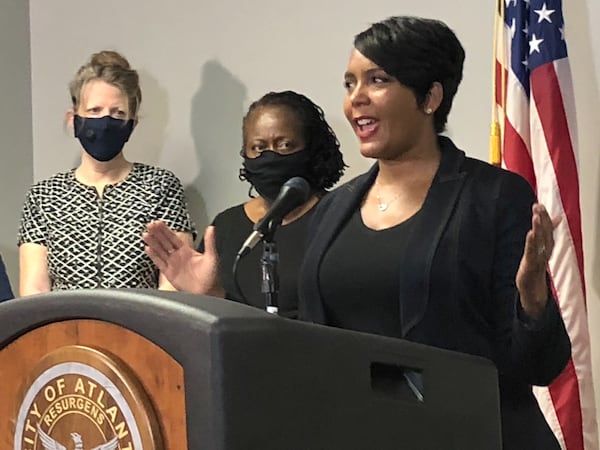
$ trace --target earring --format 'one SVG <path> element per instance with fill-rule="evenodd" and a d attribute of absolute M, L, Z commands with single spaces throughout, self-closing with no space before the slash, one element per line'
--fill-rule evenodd
<path fill-rule="evenodd" d="M 432 108 L 429 107 L 425 109 L 425 113 L 428 115 L 432 114 L 433 112 Z"/>

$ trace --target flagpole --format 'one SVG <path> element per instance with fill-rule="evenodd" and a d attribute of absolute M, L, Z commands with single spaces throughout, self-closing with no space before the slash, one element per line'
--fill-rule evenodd
<path fill-rule="evenodd" d="M 498 117 L 498 106 L 496 101 L 497 91 L 497 82 L 498 47 L 500 42 L 503 51 L 504 49 L 504 0 L 497 0 L 494 21 L 493 53 L 492 70 L 492 105 L 491 118 L 490 141 L 490 163 L 496 166 L 501 166 L 502 158 L 501 126 Z M 506 89 L 504 72 L 505 64 L 504 51 L 500 54 L 501 69 L 500 73 L 501 93 L 500 105 L 504 111 Z M 499 40 L 499 30 L 501 30 L 500 41 Z"/>

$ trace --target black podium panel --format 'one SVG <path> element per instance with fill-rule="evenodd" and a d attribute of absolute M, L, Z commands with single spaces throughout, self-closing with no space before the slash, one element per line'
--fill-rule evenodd
<path fill-rule="evenodd" d="M 95 290 L 59 292 L 6 302 L 0 306 L 0 349 L 26 332 L 45 324 L 71 319 L 95 319 L 123 326 L 153 341 L 176 359 L 184 369 L 188 448 L 194 450 L 389 450 L 499 450 L 501 446 L 497 376 L 493 363 L 483 359 L 399 340 L 283 319 L 244 305 L 205 296 L 149 290 Z"/>

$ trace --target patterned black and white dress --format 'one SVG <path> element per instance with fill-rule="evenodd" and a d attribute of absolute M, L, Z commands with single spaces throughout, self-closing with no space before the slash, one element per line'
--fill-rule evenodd
<path fill-rule="evenodd" d="M 187 208 L 181 182 L 174 174 L 167 170 L 135 162 L 129 174 L 122 182 L 106 186 L 101 197 L 94 187 L 85 185 L 76 180 L 74 170 L 58 174 L 37 183 L 28 191 L 22 213 L 17 244 L 34 243 L 47 247 L 48 272 L 52 283 L 52 290 L 87 288 L 156 288 L 158 284 L 158 270 L 144 251 L 144 246 L 141 236 L 146 224 L 154 220 L 161 220 L 176 231 L 195 233 Z"/>

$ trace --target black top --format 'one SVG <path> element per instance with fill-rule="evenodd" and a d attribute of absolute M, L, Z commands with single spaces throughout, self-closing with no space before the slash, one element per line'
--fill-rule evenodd
<path fill-rule="evenodd" d="M 515 284 L 515 277 L 523 252 L 526 234 L 531 227 L 531 206 L 536 198 L 527 181 L 518 175 L 468 157 L 447 138 L 440 136 L 441 162 L 421 209 L 415 217 L 403 250 L 392 247 L 386 250 L 400 260 L 398 299 L 400 306 L 399 319 L 402 339 L 489 358 L 494 362 L 498 370 L 504 450 L 560 450 L 559 445 L 544 418 L 531 389 L 532 384 L 547 385 L 559 375 L 568 362 L 571 352 L 570 341 L 551 289 L 544 313 L 535 321 L 525 320 Z M 325 307 L 329 301 L 321 288 L 324 257 L 340 232 L 359 207 L 379 172 L 376 163 L 370 171 L 330 192 L 315 209 L 299 280 L 299 315 L 301 319 L 323 324 L 331 324 Z M 354 258 L 364 258 L 357 249 Z M 356 272 L 345 275 L 352 279 Z"/>
<path fill-rule="evenodd" d="M 397 256 L 397 251 L 403 253 L 414 216 L 395 226 L 381 230 L 372 230 L 364 224 L 360 210 L 356 210 L 350 219 L 342 228 L 323 257 L 319 280 L 328 323 L 333 326 L 388 336 L 400 337 L 399 280 L 398 273 L 401 273 L 400 260 Z M 392 247 L 396 249 L 396 254 L 389 251 Z"/>
<path fill-rule="evenodd" d="M 226 293 L 226 298 L 260 308 L 265 309 L 265 297 L 261 290 L 261 265 L 260 261 L 263 251 L 263 246 L 261 242 L 238 262 L 237 277 L 243 296 L 236 290 L 233 275 L 233 267 L 237 253 L 252 231 L 254 224 L 247 216 L 242 205 L 237 205 L 218 214 L 212 223 L 216 228 L 216 244 L 219 257 L 219 274 L 220 282 Z M 306 234 L 313 208 L 301 217 L 293 222 L 279 227 L 276 231 L 274 237 L 279 255 L 278 271 L 279 281 L 279 292 L 278 299 L 279 315 L 290 317 L 297 317 L 297 275 L 304 255 Z M 198 250 L 203 251 L 203 242 L 201 242 Z"/>

